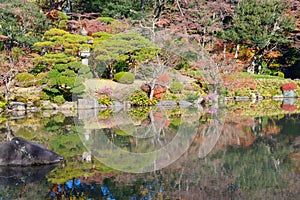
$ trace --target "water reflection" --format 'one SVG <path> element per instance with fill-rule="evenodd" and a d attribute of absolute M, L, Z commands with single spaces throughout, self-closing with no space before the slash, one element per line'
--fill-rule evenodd
<path fill-rule="evenodd" d="M 25 185 L 33 182 L 37 182 L 45 178 L 46 175 L 51 171 L 58 166 L 57 164 L 53 164 L 51 165 L 38 166 L 30 167 L 3 167 L 5 166 L 0 167 L 0 185 L 5 186 L 16 186 Z"/>
<path fill-rule="evenodd" d="M 147 113 L 140 113 L 133 110 L 134 114 L 126 111 L 120 111 L 108 117 L 103 118 L 102 116 L 93 118 L 82 119 L 76 123 L 78 127 L 82 127 L 82 131 L 79 134 L 85 147 L 91 151 L 94 158 L 99 160 L 110 167 L 122 171 L 137 173 L 157 170 L 167 166 L 177 160 L 182 154 L 186 152 L 197 134 L 199 123 L 200 113 L 196 108 L 192 108 L 184 110 L 178 108 L 167 110 L 159 108 L 148 108 Z M 214 144 L 208 144 L 213 146 L 209 148 L 213 148 Z"/>
<path fill-rule="evenodd" d="M 67 165 L 63 168 L 56 168 L 46 175 L 46 179 L 38 180 L 36 185 L 28 180 L 21 186 L 9 186 L 3 182 L 0 183 L 0 199 L 16 199 L 20 197 L 30 199 L 70 199 L 74 198 L 93 199 L 263 199 L 298 199 L 300 182 L 300 147 L 300 115 L 294 111 L 287 113 L 281 109 L 282 102 L 273 102 L 281 111 L 273 111 L 273 115 L 267 116 L 263 113 L 273 109 L 270 103 L 262 105 L 252 104 L 246 110 L 244 102 L 235 104 L 224 112 L 214 112 L 206 113 L 193 108 L 187 109 L 176 108 L 172 109 L 134 110 L 116 112 L 110 111 L 98 112 L 77 118 L 63 115 L 59 113 L 50 115 L 46 117 L 36 116 L 27 116 L 22 119 L 8 120 L 9 127 L 16 136 L 21 136 L 40 141 L 46 141 L 50 148 L 67 158 Z M 117 169 L 127 168 L 127 173 L 106 167 L 102 162 L 120 161 L 125 157 L 128 162 Z M 123 154 L 146 155 L 143 159 L 136 158 L 128 159 Z M 1 130 L 3 139 L 6 131 L 4 122 Z M 158 151 L 169 145 L 170 151 Z M 144 173 L 129 173 L 137 169 Z M 162 165 L 153 165 L 161 161 Z"/>

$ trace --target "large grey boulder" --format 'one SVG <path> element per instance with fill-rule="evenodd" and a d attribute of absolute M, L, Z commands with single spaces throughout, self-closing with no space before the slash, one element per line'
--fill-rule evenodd
<path fill-rule="evenodd" d="M 0 166 L 30 166 L 47 164 L 51 164 L 58 163 L 64 160 L 65 159 L 61 156 L 52 151 L 47 149 L 43 146 L 39 144 L 33 142 L 20 137 L 16 137 L 11 140 L 12 141 L 6 142 L 4 142 L 0 143 Z"/>

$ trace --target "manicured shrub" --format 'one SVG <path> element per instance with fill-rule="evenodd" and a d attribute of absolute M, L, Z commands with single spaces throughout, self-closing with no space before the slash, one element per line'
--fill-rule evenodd
<path fill-rule="evenodd" d="M 153 100 L 150 100 L 147 95 L 147 93 L 141 90 L 137 90 L 137 92 L 136 90 L 132 96 L 131 96 L 129 100 L 132 105 L 137 106 L 147 106 L 154 105 L 158 103 L 158 100 L 154 98 Z"/>
<path fill-rule="evenodd" d="M 297 106 L 296 105 L 286 104 L 282 104 L 281 108 L 286 111 L 291 112 L 297 110 Z"/>
<path fill-rule="evenodd" d="M 117 82 L 125 84 L 130 84 L 134 82 L 135 78 L 134 74 L 133 74 L 129 72 L 118 72 L 120 73 L 116 73 L 114 76 L 114 80 Z"/>
<path fill-rule="evenodd" d="M 105 23 L 108 24 L 110 24 L 115 21 L 115 19 L 111 17 L 100 17 L 100 20 Z"/>
<path fill-rule="evenodd" d="M 293 82 L 288 82 L 290 83 L 283 84 L 281 88 L 283 91 L 294 90 L 297 88 L 297 84 L 296 84 Z"/>
<path fill-rule="evenodd" d="M 42 72 L 36 75 L 36 84 L 39 85 L 46 84 L 48 80 L 47 77 L 47 73 L 46 72 Z"/>
<path fill-rule="evenodd" d="M 169 89 L 172 93 L 181 93 L 181 92 L 184 88 L 184 86 L 181 82 L 175 81 L 177 82 L 172 82 Z"/>
<path fill-rule="evenodd" d="M 34 75 L 33 75 L 29 73 L 19 73 L 21 74 L 17 74 L 15 78 L 15 81 L 17 81 L 17 85 L 19 86 L 28 87 L 35 85 L 35 79 Z"/>
<path fill-rule="evenodd" d="M 37 64 L 31 71 L 31 73 L 35 74 L 35 75 L 42 72 L 47 70 L 47 66 L 43 63 L 39 63 L 41 64 Z"/>
<path fill-rule="evenodd" d="M 55 96 L 53 99 L 53 102 L 59 105 L 61 105 L 67 101 L 64 99 L 63 95 L 57 95 L 59 96 Z"/>
<path fill-rule="evenodd" d="M 98 103 L 102 105 L 108 106 L 113 104 L 113 99 L 111 98 L 107 95 L 100 95 L 102 96 L 98 99 Z"/>
<path fill-rule="evenodd" d="M 112 34 L 106 32 L 100 31 L 101 32 L 96 32 L 91 35 L 94 37 L 98 37 L 106 39 L 113 36 L 112 35 Z"/>

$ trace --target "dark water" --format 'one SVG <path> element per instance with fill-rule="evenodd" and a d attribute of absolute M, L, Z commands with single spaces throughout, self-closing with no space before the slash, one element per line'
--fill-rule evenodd
<path fill-rule="evenodd" d="M 261 115 L 251 116 L 228 110 L 199 110 L 195 108 L 184 109 L 176 108 L 168 109 L 150 108 L 146 110 L 138 109 L 118 112 L 106 111 L 99 112 L 91 111 L 79 113 L 75 115 L 58 113 L 41 113 L 31 114 L 21 117 L 11 117 L 1 123 L 1 136 L 3 140 L 9 128 L 16 135 L 44 143 L 49 148 L 66 157 L 66 163 L 58 166 L 44 166 L 33 168 L 0 168 L 0 199 L 125 199 L 136 200 L 165 199 L 299 199 L 300 193 L 300 114 L 285 112 L 270 116 Z"/>

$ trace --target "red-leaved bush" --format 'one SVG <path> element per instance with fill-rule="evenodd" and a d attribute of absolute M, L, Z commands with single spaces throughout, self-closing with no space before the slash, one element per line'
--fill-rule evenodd
<path fill-rule="evenodd" d="M 290 82 L 290 83 L 283 84 L 281 88 L 283 91 L 294 90 L 298 87 L 297 86 L 294 82 Z"/>
<path fill-rule="evenodd" d="M 297 108 L 297 106 L 295 105 L 287 104 L 283 104 L 281 107 L 283 110 L 291 112 L 292 111 L 296 110 Z"/>

